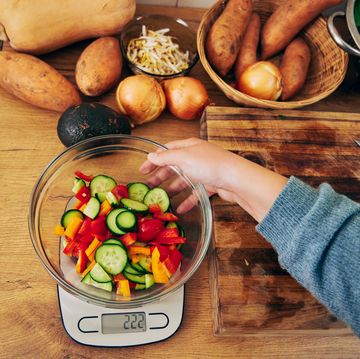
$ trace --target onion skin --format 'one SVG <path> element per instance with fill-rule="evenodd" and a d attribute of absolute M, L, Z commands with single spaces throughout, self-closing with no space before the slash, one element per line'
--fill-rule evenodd
<path fill-rule="evenodd" d="M 273 63 L 266 61 L 257 62 L 246 69 L 242 74 L 236 86 L 238 90 L 248 95 L 259 99 L 275 101 L 279 98 L 282 92 L 282 76 L 280 70 Z"/>
<path fill-rule="evenodd" d="M 209 103 L 209 99 L 207 91 L 201 81 L 191 77 L 177 77 L 175 78 L 163 81 L 162 84 L 165 94 L 169 111 L 176 117 L 183 120 L 193 120 L 200 116 L 205 108 Z"/>
<path fill-rule="evenodd" d="M 121 113 L 128 116 L 132 120 L 133 124 L 138 125 L 157 119 L 166 107 L 166 100 L 165 95 L 161 86 L 154 78 L 144 75 L 136 75 L 125 78 L 119 85 L 116 92 L 116 98 L 119 109 Z"/>

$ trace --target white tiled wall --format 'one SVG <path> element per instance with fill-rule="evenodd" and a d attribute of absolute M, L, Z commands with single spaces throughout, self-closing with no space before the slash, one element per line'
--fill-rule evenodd
<path fill-rule="evenodd" d="M 207 8 L 211 6 L 212 4 L 216 2 L 216 0 L 137 0 L 135 1 L 139 4 L 143 4 L 169 6 L 190 7 Z"/>

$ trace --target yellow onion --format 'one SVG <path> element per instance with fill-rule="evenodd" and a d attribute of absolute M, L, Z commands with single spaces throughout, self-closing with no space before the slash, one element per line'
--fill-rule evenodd
<path fill-rule="evenodd" d="M 238 90 L 248 95 L 259 99 L 270 100 L 276 101 L 280 96 L 282 91 L 282 77 L 280 72 L 278 68 L 272 63 L 268 61 L 260 61 L 248 67 L 242 74 L 236 86 Z"/>
<path fill-rule="evenodd" d="M 203 84 L 197 79 L 189 77 L 178 77 L 172 79 L 166 80 L 162 82 L 166 97 L 168 108 L 171 113 L 178 118 L 184 120 L 192 120 L 201 115 L 204 109 L 209 103 L 209 99 L 207 91 Z"/>
<path fill-rule="evenodd" d="M 166 100 L 165 95 L 161 86 L 154 78 L 144 75 L 136 75 L 125 78 L 119 85 L 116 92 L 116 100 L 121 113 L 128 116 L 134 124 L 138 125 L 143 123 L 152 121 L 159 117 L 166 106 Z"/>

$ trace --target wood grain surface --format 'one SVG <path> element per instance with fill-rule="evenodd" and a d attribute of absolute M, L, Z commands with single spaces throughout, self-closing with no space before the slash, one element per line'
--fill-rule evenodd
<path fill-rule="evenodd" d="M 358 358 L 360 351 L 360 341 L 353 336 L 320 337 L 298 336 L 273 338 L 262 336 L 249 338 L 241 337 L 213 337 L 213 331 L 211 295 L 209 285 L 208 260 L 204 262 L 186 285 L 185 308 L 183 321 L 179 330 L 170 340 L 141 347 L 113 349 L 86 347 L 75 343 L 64 331 L 60 316 L 55 282 L 43 268 L 33 249 L 27 227 L 27 214 L 31 192 L 37 178 L 46 165 L 64 148 L 56 136 L 58 113 L 38 109 L 22 102 L 0 89 L 0 179 L 1 183 L 0 200 L 0 251 L 2 267 L 0 279 L 0 331 L 1 343 L 0 358 L 8 359 L 29 358 L 64 358 L 68 359 L 119 358 L 123 357 L 156 359 L 163 358 L 341 358 Z M 133 133 L 164 143 L 172 140 L 199 135 L 199 121 L 185 122 L 175 119 L 166 111 L 158 121 L 136 128 Z M 347 112 L 360 112 L 360 99 L 358 91 L 341 88 L 328 99 L 310 107 L 314 110 Z M 86 42 L 49 54 L 43 58 L 72 80 L 75 62 Z M 180 17 L 188 21 L 196 28 L 204 11 L 199 9 L 138 6 L 138 14 L 157 13 Z M 211 81 L 199 63 L 190 74 L 202 80 L 207 88 L 214 104 L 225 106 L 233 106 Z M 95 99 L 116 109 L 114 92 Z M 239 224 L 229 222 L 226 229 L 235 232 Z"/>
<path fill-rule="evenodd" d="M 278 264 L 277 255 L 271 247 L 255 230 L 255 221 L 238 206 L 226 203 L 218 199 L 213 201 L 214 230 L 210 262 L 210 272 L 215 324 L 214 331 L 217 335 L 233 335 L 237 333 L 244 335 L 306 335 L 350 335 L 351 331 L 326 310 L 313 296 L 298 284 Z M 360 138 L 360 114 L 278 110 L 274 111 L 253 109 L 210 107 L 205 112 L 202 119 L 201 136 L 207 140 L 286 176 L 294 175 L 315 186 L 323 182 L 328 182 L 338 191 L 347 195 L 356 200 L 360 200 L 360 167 L 356 165 L 360 160 L 360 152 L 353 139 Z"/>

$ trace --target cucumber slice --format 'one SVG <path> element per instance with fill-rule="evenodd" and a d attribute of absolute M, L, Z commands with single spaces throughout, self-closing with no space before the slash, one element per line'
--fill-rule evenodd
<path fill-rule="evenodd" d="M 140 202 L 143 202 L 145 196 L 150 189 L 146 184 L 139 182 L 135 183 L 128 184 L 128 191 L 129 197 L 132 201 L 133 200 Z"/>
<path fill-rule="evenodd" d="M 142 290 L 146 289 L 146 285 L 144 284 L 138 284 L 138 282 L 135 286 L 135 290 Z"/>
<path fill-rule="evenodd" d="M 146 272 L 151 273 L 151 258 L 150 256 L 142 255 L 140 257 L 140 261 L 138 263 Z"/>
<path fill-rule="evenodd" d="M 72 209 L 67 211 L 62 215 L 61 222 L 61 224 L 65 229 L 75 216 L 81 219 L 84 219 L 84 216 L 82 212 L 78 210 L 74 209 Z"/>
<path fill-rule="evenodd" d="M 116 223 L 117 227 L 124 231 L 128 232 L 134 228 L 136 224 L 136 218 L 134 214 L 134 213 L 131 212 L 126 210 L 118 214 L 116 218 Z"/>
<path fill-rule="evenodd" d="M 146 213 L 148 210 L 148 206 L 138 201 L 126 198 L 122 198 L 120 202 L 121 202 L 123 206 L 129 210 L 130 210 L 141 213 Z"/>
<path fill-rule="evenodd" d="M 97 282 L 102 283 L 106 283 L 112 280 L 112 279 L 101 266 L 100 264 L 96 263 L 89 273 L 90 273 L 91 278 Z"/>
<path fill-rule="evenodd" d="M 124 272 L 128 272 L 127 273 L 139 276 L 143 275 L 144 273 L 141 272 L 136 269 L 131 265 L 128 263 L 124 269 Z"/>
<path fill-rule="evenodd" d="M 120 246 L 115 244 L 103 244 L 95 251 L 95 259 L 97 263 L 101 265 L 106 272 L 113 275 L 117 275 L 123 271 L 128 261 L 127 254 L 126 250 Z"/>
<path fill-rule="evenodd" d="M 165 212 L 169 209 L 170 205 L 170 200 L 168 195 L 165 190 L 159 187 L 158 187 L 151 189 L 145 196 L 144 200 L 144 204 L 148 206 L 152 204 L 158 204 L 163 212 Z"/>
<path fill-rule="evenodd" d="M 150 288 L 151 287 L 155 284 L 154 276 L 151 274 L 145 274 L 145 283 L 146 289 Z"/>
<path fill-rule="evenodd" d="M 101 283 L 94 280 L 92 278 L 90 275 L 90 273 L 88 273 L 82 280 L 81 282 L 85 284 L 93 286 L 110 292 L 112 291 L 113 286 L 112 282 Z"/>
<path fill-rule="evenodd" d="M 92 219 L 95 219 L 98 215 L 100 211 L 100 203 L 98 199 L 94 197 L 91 197 L 86 206 L 83 212 L 86 216 Z"/>
<path fill-rule="evenodd" d="M 113 234 L 118 235 L 122 235 L 126 233 L 118 227 L 116 223 L 116 219 L 119 214 L 124 211 L 126 211 L 127 210 L 123 208 L 119 208 L 111 211 L 106 218 L 106 223 L 108 228 Z"/>
<path fill-rule="evenodd" d="M 102 243 L 105 244 L 115 244 L 120 246 L 125 249 L 125 247 L 122 242 L 119 239 L 111 238 L 106 240 Z"/>
<path fill-rule="evenodd" d="M 111 191 L 116 185 L 116 181 L 111 177 L 103 175 L 98 175 L 93 178 L 90 183 L 90 188 L 91 196 L 95 197 L 95 196 L 100 200 L 98 201 L 103 202 L 106 198 L 106 193 Z"/>
<path fill-rule="evenodd" d="M 145 275 L 140 276 L 128 273 L 129 272 L 123 272 L 123 275 L 129 280 L 135 283 L 144 284 L 145 284 Z"/>
<path fill-rule="evenodd" d="M 142 266 L 139 265 L 141 264 L 137 263 L 135 264 L 131 264 L 132 267 L 136 270 L 142 274 L 146 274 L 148 272 L 145 270 L 144 269 Z"/>
<path fill-rule="evenodd" d="M 106 194 L 106 198 L 109 203 L 113 206 L 118 206 L 119 204 L 119 202 L 116 197 L 112 192 L 107 192 Z"/>
<path fill-rule="evenodd" d="M 73 186 L 72 191 L 74 194 L 78 193 L 79 190 L 86 185 L 84 181 L 82 179 L 75 177 L 74 181 L 74 185 Z"/>

